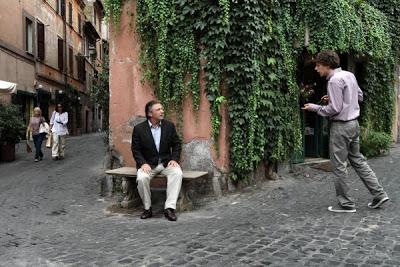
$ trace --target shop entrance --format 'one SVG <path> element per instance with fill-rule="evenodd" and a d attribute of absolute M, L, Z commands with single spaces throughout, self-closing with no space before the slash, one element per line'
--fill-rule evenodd
<path fill-rule="evenodd" d="M 302 114 L 304 139 L 304 157 L 309 158 L 329 158 L 329 132 L 330 124 L 328 119 L 320 116 L 313 112 L 309 112 L 302 110 Z M 315 70 L 315 65 L 310 54 L 304 53 L 299 66 L 299 71 L 298 80 L 300 87 L 301 96 L 300 98 L 302 107 L 306 103 L 315 103 L 321 104 L 320 99 L 327 94 L 327 83 L 325 78 L 321 78 Z"/>
<path fill-rule="evenodd" d="M 330 123 L 329 119 L 320 116 L 313 112 L 309 112 L 302 110 L 301 111 L 303 130 L 303 142 L 304 148 L 302 158 L 302 160 L 297 160 L 297 162 L 304 161 L 304 158 L 329 158 L 329 139 Z M 315 70 L 315 64 L 311 55 L 305 52 L 299 62 L 298 70 L 298 74 L 297 76 L 301 94 L 300 99 L 301 108 L 306 103 L 312 103 L 321 104 L 320 99 L 327 94 L 327 81 L 325 77 L 320 77 L 318 73 Z M 340 55 L 341 66 L 343 70 L 347 70 L 349 66 L 349 57 L 346 55 Z"/>

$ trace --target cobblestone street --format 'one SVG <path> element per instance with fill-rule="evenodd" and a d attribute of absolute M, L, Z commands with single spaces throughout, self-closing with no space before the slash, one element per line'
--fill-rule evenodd
<path fill-rule="evenodd" d="M 366 206 L 371 197 L 359 179 L 350 170 L 350 178 L 357 204 L 357 212 L 353 214 L 332 214 L 327 211 L 327 207 L 336 203 L 333 185 L 329 180 L 329 173 L 307 168 L 296 175 L 265 183 L 261 186 L 247 189 L 241 194 L 232 194 L 200 206 L 195 211 L 178 214 L 178 222 L 169 222 L 159 214 L 154 218 L 144 221 L 139 219 L 138 214 L 111 215 L 104 211 L 111 203 L 100 196 L 99 179 L 103 174 L 104 147 L 102 137 L 97 134 L 69 138 L 67 142 L 66 157 L 64 161 L 50 161 L 50 151 L 46 150 L 45 161 L 33 163 L 32 155 L 25 154 L 21 143 L 15 163 L 0 163 L 0 266 L 214 266 L 400 266 L 400 231 L 399 184 L 400 146 L 393 147 L 390 155 L 371 160 L 371 164 L 392 200 L 381 209 L 371 210 Z"/>

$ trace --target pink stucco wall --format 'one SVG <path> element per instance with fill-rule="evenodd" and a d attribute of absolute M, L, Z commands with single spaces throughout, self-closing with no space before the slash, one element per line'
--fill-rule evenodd
<path fill-rule="evenodd" d="M 153 89 L 146 83 L 142 83 L 141 67 L 139 61 L 140 46 L 139 44 L 138 35 L 135 30 L 135 12 L 136 2 L 133 0 L 125 1 L 124 9 L 121 16 L 121 20 L 118 31 L 111 27 L 110 30 L 110 111 L 111 149 L 121 156 L 125 166 L 135 166 L 131 151 L 131 141 L 132 127 L 129 121 L 133 118 L 140 116 L 144 116 L 144 106 L 147 101 L 156 98 Z M 211 121 L 210 106 L 205 94 L 205 90 L 204 73 L 200 73 L 201 100 L 199 110 L 197 114 L 193 113 L 192 103 L 189 97 L 183 105 L 183 140 L 184 144 L 195 140 L 211 140 Z M 226 107 L 222 107 L 223 118 L 219 141 L 219 153 L 216 153 L 214 148 L 211 148 L 211 152 L 215 166 L 220 169 L 227 170 L 229 165 L 228 146 L 228 133 Z"/>

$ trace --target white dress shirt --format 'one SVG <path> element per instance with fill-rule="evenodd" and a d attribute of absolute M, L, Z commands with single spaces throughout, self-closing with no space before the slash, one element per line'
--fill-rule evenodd
<path fill-rule="evenodd" d="M 149 125 L 152 133 L 153 139 L 157 150 L 159 153 L 161 134 L 161 120 L 160 123 L 158 125 L 154 125 L 148 120 Z"/>

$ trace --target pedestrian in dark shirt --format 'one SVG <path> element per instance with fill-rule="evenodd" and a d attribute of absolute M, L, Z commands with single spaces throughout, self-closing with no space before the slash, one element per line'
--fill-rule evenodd
<path fill-rule="evenodd" d="M 349 193 L 350 189 L 345 181 L 348 175 L 347 166 L 347 160 L 348 160 L 362 181 L 373 196 L 373 201 L 367 205 L 371 208 L 378 208 L 389 199 L 385 191 L 379 183 L 377 178 L 364 157 L 360 152 L 360 145 L 359 141 L 360 131 L 358 120 L 360 113 L 359 101 L 363 101 L 363 94 L 353 73 L 341 70 L 339 56 L 333 51 L 327 50 L 319 53 L 316 58 L 316 65 L 315 70 L 319 73 L 321 77 L 326 77 L 328 81 L 328 95 L 324 96 L 321 100 L 328 104 L 323 106 L 309 103 L 305 105 L 303 109 L 314 112 L 321 116 L 328 117 L 331 119 L 330 139 L 330 157 L 334 174 L 334 182 L 339 205 L 336 207 L 329 206 L 328 210 L 334 212 L 356 212 L 355 204 L 353 199 Z"/>

